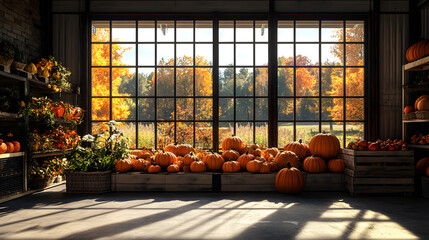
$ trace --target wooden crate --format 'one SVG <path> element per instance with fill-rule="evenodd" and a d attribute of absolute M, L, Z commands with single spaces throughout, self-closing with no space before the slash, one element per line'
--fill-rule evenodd
<path fill-rule="evenodd" d="M 132 172 L 130 173 L 112 173 L 112 191 L 212 191 L 212 175 L 204 173 L 164 173 L 152 174 L 137 172 Z"/>
<path fill-rule="evenodd" d="M 346 186 L 351 195 L 357 195 L 363 193 L 410 193 L 414 192 L 414 173 L 415 169 L 414 164 L 414 151 L 356 151 L 349 149 L 342 149 L 339 156 L 345 160 L 346 170 L 345 168 L 346 182 Z"/>
<path fill-rule="evenodd" d="M 307 173 L 303 173 L 304 177 L 304 191 L 345 191 L 345 181 L 344 174 L 340 173 L 319 173 L 315 174 Z"/>
<path fill-rule="evenodd" d="M 422 176 L 421 178 L 422 188 L 422 195 L 429 198 L 429 177 L 426 176 Z"/>

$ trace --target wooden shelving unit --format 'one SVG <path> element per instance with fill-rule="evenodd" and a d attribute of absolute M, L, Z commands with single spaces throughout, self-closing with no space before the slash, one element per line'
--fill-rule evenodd
<path fill-rule="evenodd" d="M 67 149 L 65 150 L 52 150 L 42 151 L 32 152 L 31 155 L 33 159 L 41 158 L 50 157 L 60 156 L 65 154 L 71 151 L 69 150 L 71 149 Z"/>

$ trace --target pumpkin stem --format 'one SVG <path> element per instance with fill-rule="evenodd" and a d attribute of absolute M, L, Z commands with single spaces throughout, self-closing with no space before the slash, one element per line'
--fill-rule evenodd
<path fill-rule="evenodd" d="M 248 155 L 249 153 L 250 152 L 246 151 L 245 155 Z"/>
<path fill-rule="evenodd" d="M 213 149 L 209 149 L 209 150 L 213 155 L 214 153 Z"/>
<path fill-rule="evenodd" d="M 298 142 L 301 144 L 302 144 L 302 140 L 301 138 Z"/>
<path fill-rule="evenodd" d="M 292 168 L 292 167 L 289 161 L 287 163 L 287 168 L 290 168 L 288 169 Z"/>

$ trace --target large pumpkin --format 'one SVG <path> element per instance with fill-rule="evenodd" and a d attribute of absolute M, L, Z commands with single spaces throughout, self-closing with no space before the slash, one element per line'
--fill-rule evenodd
<path fill-rule="evenodd" d="M 165 168 L 167 167 L 176 160 L 176 156 L 173 153 L 169 152 L 159 152 L 155 157 L 155 164 L 159 165 L 160 167 Z"/>
<path fill-rule="evenodd" d="M 266 159 L 269 159 L 270 154 L 271 155 L 274 157 L 279 153 L 279 149 L 274 147 L 273 148 L 269 148 L 265 149 L 263 153 L 263 157 Z"/>
<path fill-rule="evenodd" d="M 4 141 L 0 139 L 0 154 L 6 153 L 7 149 L 7 145 L 3 142 Z"/>
<path fill-rule="evenodd" d="M 234 150 L 227 150 L 222 152 L 222 157 L 226 160 L 231 160 L 236 161 L 240 155 L 239 152 L 238 152 Z"/>
<path fill-rule="evenodd" d="M 315 156 L 310 156 L 306 158 L 305 157 L 303 164 L 303 168 L 306 172 L 313 173 L 318 173 L 325 172 L 327 167 L 325 162 L 322 158 Z"/>
<path fill-rule="evenodd" d="M 222 166 L 222 171 L 227 173 L 238 172 L 240 171 L 240 164 L 236 161 L 225 161 L 223 165 Z"/>
<path fill-rule="evenodd" d="M 176 147 L 176 155 L 178 156 L 182 156 L 182 157 L 189 153 L 194 151 L 194 149 L 191 145 L 187 144 L 181 144 Z"/>
<path fill-rule="evenodd" d="M 429 41 L 427 40 L 422 40 L 418 42 L 409 47 L 406 52 L 406 57 L 409 62 L 411 62 L 417 60 L 426 56 L 429 55 Z"/>
<path fill-rule="evenodd" d="M 183 161 L 185 166 L 190 166 L 192 162 L 197 160 L 199 158 L 192 152 L 189 153 L 183 157 Z"/>
<path fill-rule="evenodd" d="M 217 171 L 221 169 L 223 164 L 225 161 L 222 156 L 217 153 L 211 152 L 202 159 L 202 160 L 206 165 L 208 171 Z"/>
<path fill-rule="evenodd" d="M 143 159 L 135 159 L 137 160 L 132 160 L 132 167 L 133 171 L 144 171 L 146 172 L 150 165 L 150 162 Z"/>
<path fill-rule="evenodd" d="M 328 167 L 329 171 L 337 173 L 343 173 L 345 169 L 345 163 L 343 159 L 330 159 L 328 163 Z"/>
<path fill-rule="evenodd" d="M 259 172 L 262 164 L 262 162 L 258 160 L 252 160 L 248 162 L 247 162 L 246 166 L 246 170 L 249 172 L 251 172 L 255 173 Z"/>
<path fill-rule="evenodd" d="M 415 110 L 419 110 L 418 107 L 419 102 L 423 99 L 428 99 L 429 97 L 429 95 L 423 95 L 419 97 L 418 97 L 416 101 L 415 100 L 414 108 Z"/>
<path fill-rule="evenodd" d="M 170 152 L 176 155 L 177 155 L 177 145 L 175 144 L 170 144 L 166 146 L 164 150 L 166 152 Z"/>
<path fill-rule="evenodd" d="M 223 151 L 232 149 L 238 151 L 239 153 L 243 153 L 244 145 L 244 144 L 243 140 L 239 137 L 235 136 L 230 136 L 232 137 L 227 137 L 223 140 L 222 145 L 222 149 Z"/>
<path fill-rule="evenodd" d="M 429 168 L 429 157 L 425 157 L 420 159 L 419 159 L 416 165 L 416 170 L 419 171 L 425 171 L 428 166 Z"/>
<path fill-rule="evenodd" d="M 192 162 L 192 164 L 190 166 L 190 171 L 193 172 L 199 173 L 204 172 L 206 171 L 206 167 L 205 163 L 199 160 Z"/>
<path fill-rule="evenodd" d="M 300 160 L 304 160 L 307 156 L 307 151 L 306 144 L 302 143 L 302 142 L 301 138 L 299 141 L 295 142 L 288 143 L 284 148 L 285 151 L 291 151 L 295 153 L 298 157 Z"/>
<path fill-rule="evenodd" d="M 269 161 L 268 164 L 269 167 L 271 172 L 276 172 L 280 169 L 279 168 L 277 163 L 273 161 Z"/>
<path fill-rule="evenodd" d="M 240 165 L 241 170 L 245 170 L 246 168 L 246 166 L 249 161 L 254 159 L 255 157 L 254 155 L 250 154 L 247 152 L 243 154 L 237 159 L 237 160 Z"/>
<path fill-rule="evenodd" d="M 287 162 L 290 162 L 291 166 L 297 168 L 299 167 L 299 159 L 297 155 L 293 152 L 289 151 L 284 151 L 281 153 L 277 154 L 277 155 L 274 160 L 277 164 L 279 168 L 280 169 L 284 168 L 287 166 Z"/>
<path fill-rule="evenodd" d="M 121 160 L 117 160 L 115 164 L 115 170 L 118 172 L 127 172 L 131 170 L 132 170 L 133 166 L 132 161 L 129 159 L 119 159 Z"/>
<path fill-rule="evenodd" d="M 304 184 L 304 179 L 302 174 L 298 169 L 291 166 L 290 163 L 287 163 L 287 167 L 282 169 L 277 173 L 275 183 L 276 188 L 278 192 L 285 193 L 292 193 L 292 194 L 301 192 L 303 188 Z"/>
<path fill-rule="evenodd" d="M 312 155 L 316 155 L 326 159 L 337 157 L 340 151 L 340 143 L 338 139 L 335 135 L 329 134 L 320 133 L 316 135 L 311 139 L 309 148 Z"/>

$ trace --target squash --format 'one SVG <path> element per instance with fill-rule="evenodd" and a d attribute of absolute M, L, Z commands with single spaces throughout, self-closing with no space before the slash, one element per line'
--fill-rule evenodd
<path fill-rule="evenodd" d="M 309 148 L 312 155 L 316 155 L 326 159 L 337 157 L 340 151 L 340 143 L 338 139 L 335 135 L 329 134 L 320 133 L 316 135 L 311 139 Z"/>
<path fill-rule="evenodd" d="M 14 152 L 19 152 L 21 148 L 21 146 L 19 142 L 17 141 L 12 141 L 12 143 L 14 146 Z"/>
<path fill-rule="evenodd" d="M 307 149 L 305 145 L 307 145 L 302 142 L 301 138 L 298 142 L 292 142 L 287 144 L 284 148 L 285 151 L 291 151 L 295 153 L 301 161 L 305 159 L 307 156 Z"/>
<path fill-rule="evenodd" d="M 419 159 L 416 164 L 416 171 L 425 171 L 426 168 L 429 167 L 429 157 L 426 157 Z"/>
<path fill-rule="evenodd" d="M 238 152 L 234 150 L 227 150 L 222 152 L 222 157 L 226 160 L 231 160 L 236 161 L 240 155 L 239 152 Z"/>
<path fill-rule="evenodd" d="M 246 168 L 246 166 L 249 161 L 254 159 L 255 157 L 254 155 L 250 154 L 247 152 L 246 153 L 241 155 L 237 160 L 240 165 L 241 170 L 245 170 Z"/>
<path fill-rule="evenodd" d="M 117 160 L 115 164 L 115 170 L 118 172 L 127 172 L 131 170 L 132 170 L 133 166 L 132 161 L 129 159 L 119 159 L 121 160 Z"/>
<path fill-rule="evenodd" d="M 150 163 L 149 161 L 142 159 L 137 159 L 132 161 L 132 167 L 133 171 L 142 171 L 146 172 L 151 164 Z"/>
<path fill-rule="evenodd" d="M 177 145 L 176 150 L 174 151 L 176 151 L 175 155 L 179 156 L 183 156 L 182 157 L 189 153 L 194 151 L 194 149 L 191 145 L 187 144 L 180 144 L 182 145 Z"/>
<path fill-rule="evenodd" d="M 297 155 L 293 152 L 289 151 L 283 151 L 283 152 L 278 154 L 275 158 L 274 160 L 277 164 L 280 170 L 281 169 L 286 167 L 288 162 L 290 163 L 292 167 L 298 168 L 299 166 L 299 159 Z"/>
<path fill-rule="evenodd" d="M 417 106 L 420 100 L 424 99 L 425 98 L 429 98 L 429 95 L 423 95 L 419 97 L 418 97 L 414 104 L 414 109 L 417 110 L 418 110 L 418 106 Z"/>
<path fill-rule="evenodd" d="M 167 167 L 176 160 L 177 157 L 172 153 L 170 152 L 159 152 L 155 157 L 155 164 L 159 165 L 160 167 L 165 168 Z"/>
<path fill-rule="evenodd" d="M 150 165 L 148 169 L 148 173 L 157 173 L 161 172 L 161 167 L 158 165 Z"/>
<path fill-rule="evenodd" d="M 217 171 L 221 169 L 223 164 L 225 161 L 222 156 L 217 153 L 214 153 L 212 150 L 211 153 L 210 153 L 203 158 L 202 161 L 205 164 L 208 171 Z"/>
<path fill-rule="evenodd" d="M 26 71 L 30 73 L 35 74 L 37 73 L 37 69 L 35 65 L 33 63 L 29 63 L 29 65 L 28 63 L 24 69 Z"/>
<path fill-rule="evenodd" d="M 275 185 L 278 192 L 295 194 L 301 192 L 303 188 L 304 184 L 304 180 L 303 175 L 297 168 L 291 166 L 291 165 L 288 161 L 287 166 L 287 167 L 282 169 L 277 173 L 275 181 Z"/>
<path fill-rule="evenodd" d="M 420 100 L 417 105 L 417 110 L 422 111 L 429 111 L 429 98 L 424 98 Z"/>
<path fill-rule="evenodd" d="M 345 161 L 342 159 L 332 159 L 328 161 L 328 167 L 329 171 L 336 173 L 343 173 L 345 169 Z"/>
<path fill-rule="evenodd" d="M 192 163 L 190 166 L 190 171 L 193 172 L 199 173 L 204 172 L 206 171 L 206 167 L 205 163 L 199 160 L 197 160 L 193 162 Z"/>
<path fill-rule="evenodd" d="M 232 149 L 238 151 L 239 153 L 243 153 L 244 152 L 243 150 L 245 146 L 243 141 L 240 137 L 236 136 L 230 136 L 232 137 L 227 137 L 223 140 L 222 145 L 222 149 L 223 151 Z"/>
<path fill-rule="evenodd" d="M 180 167 L 177 165 L 173 163 L 171 164 L 167 167 L 167 172 L 170 173 L 176 173 L 180 171 Z"/>
<path fill-rule="evenodd" d="M 170 152 L 176 155 L 177 155 L 177 145 L 175 144 L 170 144 L 166 146 L 164 150 L 166 152 Z"/>
<path fill-rule="evenodd" d="M 318 173 L 325 172 L 327 168 L 326 165 L 325 161 L 321 158 L 316 156 L 310 156 L 306 158 L 305 157 L 303 164 L 303 168 L 306 172 L 313 173 Z"/>
<path fill-rule="evenodd" d="M 247 161 L 246 168 L 246 169 L 248 172 L 257 173 L 259 172 L 262 164 L 262 162 L 258 160 L 252 160 L 248 162 Z"/>
<path fill-rule="evenodd" d="M 183 157 L 184 166 L 190 166 L 192 162 L 197 160 L 199 158 L 192 152 L 189 153 Z"/>
<path fill-rule="evenodd" d="M 222 166 L 222 171 L 228 173 L 239 172 L 240 170 L 240 164 L 236 161 L 225 161 Z"/>

